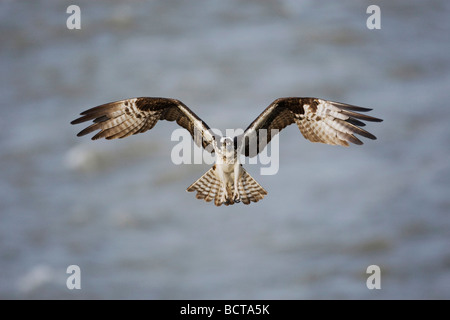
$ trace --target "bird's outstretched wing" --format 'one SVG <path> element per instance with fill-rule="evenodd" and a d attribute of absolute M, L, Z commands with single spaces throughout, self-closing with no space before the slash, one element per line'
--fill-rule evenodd
<path fill-rule="evenodd" d="M 196 144 L 204 148 L 210 152 L 214 151 L 213 146 L 214 135 L 206 123 L 201 120 L 198 116 L 179 100 L 167 98 L 147 97 L 139 97 L 108 103 L 92 108 L 81 113 L 81 117 L 72 121 L 71 124 L 76 124 L 91 120 L 94 123 L 78 133 L 77 136 L 82 136 L 98 130 L 101 130 L 91 138 L 94 140 L 102 138 L 110 139 L 123 138 L 135 134 L 142 133 L 153 128 L 159 120 L 176 121 L 178 125 L 188 130 Z"/>
<path fill-rule="evenodd" d="M 360 145 L 364 143 L 356 137 L 355 134 L 374 140 L 377 138 L 373 135 L 360 127 L 366 125 L 360 120 L 375 122 L 380 122 L 383 120 L 377 118 L 365 115 L 358 112 L 366 112 L 373 109 L 359 107 L 351 105 L 314 98 L 289 97 L 276 99 L 253 121 L 240 138 L 240 146 L 244 155 L 252 157 L 261 152 L 270 141 L 273 136 L 290 124 L 296 123 L 304 137 L 313 142 L 319 142 L 334 145 L 348 146 L 350 142 Z"/>

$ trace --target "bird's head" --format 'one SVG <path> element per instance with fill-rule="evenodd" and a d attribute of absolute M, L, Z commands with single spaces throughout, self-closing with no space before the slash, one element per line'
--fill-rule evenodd
<path fill-rule="evenodd" d="M 235 159 L 236 155 L 234 144 L 234 140 L 232 138 L 228 137 L 224 137 L 220 139 L 219 147 L 220 146 L 220 154 L 222 158 L 225 163 L 233 163 Z"/>
<path fill-rule="evenodd" d="M 228 137 L 222 137 L 224 138 L 220 138 L 220 148 L 223 154 L 230 154 L 228 155 L 234 154 L 234 142 L 232 138 Z"/>
<path fill-rule="evenodd" d="M 234 142 L 232 138 L 228 137 L 223 137 L 220 139 L 220 143 L 221 149 L 225 152 L 230 152 L 234 151 Z"/>

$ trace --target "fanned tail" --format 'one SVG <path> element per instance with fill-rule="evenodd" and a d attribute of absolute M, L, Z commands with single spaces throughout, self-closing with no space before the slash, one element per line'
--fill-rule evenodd
<path fill-rule="evenodd" d="M 216 173 L 216 166 L 214 166 L 209 170 L 202 176 L 196 181 L 187 188 L 187 192 L 192 192 L 197 191 L 196 198 L 199 199 L 203 199 L 207 202 L 211 202 L 214 198 L 215 202 L 215 206 L 219 206 L 223 203 L 227 204 L 226 205 L 235 203 L 226 203 L 225 196 L 221 181 Z"/>
<path fill-rule="evenodd" d="M 234 192 L 234 184 L 228 184 L 224 186 L 217 173 L 216 165 L 214 166 L 187 188 L 187 192 L 192 192 L 197 191 L 196 198 L 199 199 L 203 199 L 207 202 L 211 202 L 213 199 L 216 206 L 220 206 L 224 204 L 227 206 L 239 202 L 235 197 Z M 239 200 L 247 205 L 253 202 L 257 202 L 262 199 L 267 195 L 267 191 L 256 182 L 241 166 L 240 171 L 240 177 L 238 180 L 238 184 Z"/>
<path fill-rule="evenodd" d="M 252 177 L 247 172 L 245 169 L 241 168 L 242 172 L 241 178 L 238 181 L 238 190 L 240 195 L 240 199 L 243 203 L 247 205 L 253 202 L 257 202 L 262 199 L 267 195 L 267 191 Z"/>

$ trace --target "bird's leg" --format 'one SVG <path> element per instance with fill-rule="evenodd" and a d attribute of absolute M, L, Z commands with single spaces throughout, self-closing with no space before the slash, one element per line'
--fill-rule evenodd
<path fill-rule="evenodd" d="M 239 179 L 241 174 L 241 167 L 240 163 L 236 161 L 236 163 L 234 167 L 234 192 L 233 197 L 235 202 L 238 203 L 240 202 L 240 196 L 238 186 Z"/>

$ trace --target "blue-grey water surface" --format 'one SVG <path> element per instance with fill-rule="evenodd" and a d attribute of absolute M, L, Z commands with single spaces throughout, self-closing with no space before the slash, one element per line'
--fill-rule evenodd
<path fill-rule="evenodd" d="M 66 29 L 67 8 L 73 1 L 5 1 L 0 1 L 0 134 L 0 299 L 417 299 L 450 299 L 450 218 L 450 2 L 446 1 L 250 1 L 76 1 L 81 10 L 81 30 Z M 160 123 L 150 132 L 121 140 L 99 141 L 75 137 L 82 127 L 69 124 L 81 111 L 100 104 L 135 96 L 157 96 L 179 98 L 213 128 L 245 128 L 275 98 L 289 96 L 312 96 L 373 108 L 371 115 L 385 119 L 382 123 L 369 123 L 366 128 L 379 138 L 375 141 L 364 139 L 364 146 L 336 147 L 307 142 L 294 125 L 280 133 L 280 168 L 276 175 L 259 175 L 260 164 L 245 167 L 268 192 L 266 198 L 256 204 L 216 208 L 184 190 L 208 169 L 209 165 L 174 165 L 169 157 L 176 142 L 170 140 L 175 123 Z M 366 8 L 372 3 L 381 7 L 381 30 L 368 30 Z M 369 290 L 366 285 L 368 265 L 378 265 L 381 270 L 381 290 Z M 66 268 L 77 264 L 81 270 L 81 290 L 68 290 Z"/>

